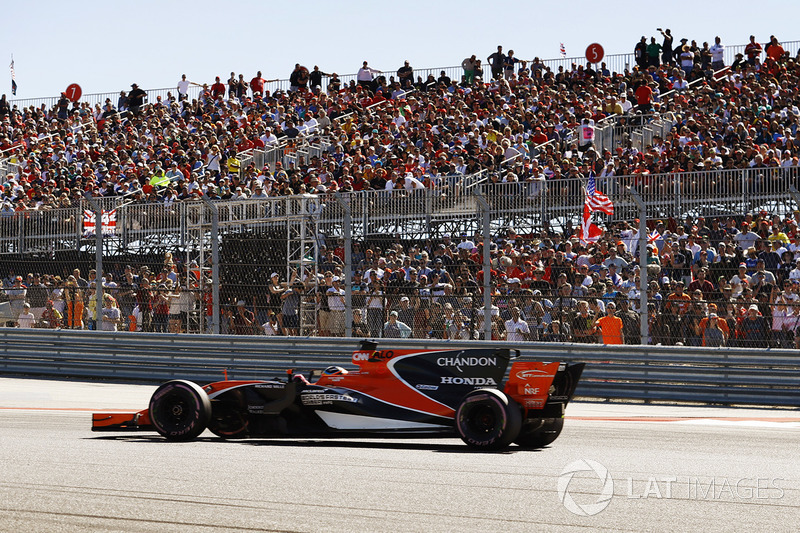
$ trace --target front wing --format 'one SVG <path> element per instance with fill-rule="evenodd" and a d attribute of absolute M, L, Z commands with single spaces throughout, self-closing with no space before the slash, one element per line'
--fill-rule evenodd
<path fill-rule="evenodd" d="M 155 431 L 154 427 L 151 423 L 148 410 L 144 410 L 134 413 L 93 413 L 92 418 L 92 431 L 102 432 L 103 431 Z"/>

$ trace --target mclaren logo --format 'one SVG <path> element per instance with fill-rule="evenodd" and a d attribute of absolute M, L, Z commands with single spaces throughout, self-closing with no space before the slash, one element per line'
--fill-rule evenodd
<path fill-rule="evenodd" d="M 516 377 L 522 380 L 527 380 L 532 378 L 549 377 L 555 377 L 554 375 L 550 374 L 545 370 L 531 369 L 517 372 Z"/>
<path fill-rule="evenodd" d="M 437 365 L 441 367 L 455 367 L 459 372 L 463 372 L 463 367 L 493 367 L 497 366 L 497 357 L 460 357 L 464 352 L 460 352 L 458 356 L 454 357 L 441 357 L 437 359 Z"/>

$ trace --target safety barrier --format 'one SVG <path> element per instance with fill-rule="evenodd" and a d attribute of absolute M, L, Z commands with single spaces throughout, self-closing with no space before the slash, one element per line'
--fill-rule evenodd
<path fill-rule="evenodd" d="M 191 379 L 202 382 L 222 379 L 225 371 L 230 379 L 260 379 L 284 375 L 287 369 L 307 373 L 333 364 L 351 368 L 350 354 L 358 346 L 354 339 L 280 338 L 162 334 L 142 335 L 119 333 L 0 329 L 0 374 L 86 379 L 133 380 L 154 383 L 175 378 Z M 445 349 L 492 347 L 519 349 L 524 359 L 586 362 L 587 366 L 577 390 L 578 397 L 608 400 L 634 400 L 660 402 L 689 402 L 706 404 L 784 406 L 800 407 L 800 361 L 795 350 L 773 350 L 674 348 L 651 346 L 601 346 L 595 345 L 416 340 L 392 340 L 392 346 L 402 349 L 416 348 Z"/>

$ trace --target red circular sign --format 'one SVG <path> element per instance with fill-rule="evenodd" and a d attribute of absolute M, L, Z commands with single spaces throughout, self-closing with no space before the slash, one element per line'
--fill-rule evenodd
<path fill-rule="evenodd" d="M 604 50 L 602 46 L 597 43 L 593 43 L 588 46 L 586 50 L 585 56 L 587 60 L 591 63 L 599 63 L 603 59 L 604 55 Z"/>
<path fill-rule="evenodd" d="M 74 83 L 68 86 L 65 92 L 68 99 L 73 102 L 77 102 L 80 98 L 82 94 L 82 89 L 78 84 Z"/>

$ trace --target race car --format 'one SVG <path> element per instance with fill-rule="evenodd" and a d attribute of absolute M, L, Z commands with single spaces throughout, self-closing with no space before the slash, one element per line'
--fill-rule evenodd
<path fill-rule="evenodd" d="M 189 441 L 199 436 L 206 428 L 219 437 L 229 439 L 249 437 L 414 436 L 459 436 L 469 447 L 485 450 L 501 450 L 513 443 L 525 448 L 540 448 L 553 442 L 561 432 L 565 408 L 573 396 L 585 363 L 515 361 L 505 380 L 510 358 L 519 356 L 519 351 L 506 348 L 490 349 L 379 349 L 376 342 L 364 341 L 352 354 L 352 362 L 359 370 L 350 371 L 338 366 L 328 367 L 310 382 L 304 375 L 289 370 L 285 379 L 250 381 L 222 381 L 200 386 L 190 381 L 175 380 L 164 383 L 152 395 L 147 409 L 134 413 L 93 413 L 92 431 L 155 431 L 170 441 Z"/>

